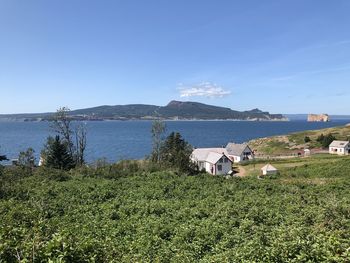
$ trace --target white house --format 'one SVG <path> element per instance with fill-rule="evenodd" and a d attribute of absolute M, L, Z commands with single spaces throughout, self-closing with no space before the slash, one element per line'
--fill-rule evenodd
<path fill-rule="evenodd" d="M 261 168 L 262 175 L 266 175 L 277 174 L 278 172 L 278 171 L 275 167 L 270 164 L 269 164 L 265 165 L 265 166 Z"/>
<path fill-rule="evenodd" d="M 249 144 L 242 144 L 228 143 L 226 147 L 226 150 L 229 157 L 234 163 L 238 163 L 244 161 L 254 159 L 254 154 L 253 152 L 248 145 Z"/>
<path fill-rule="evenodd" d="M 329 153 L 332 154 L 345 155 L 349 155 L 350 153 L 350 145 L 349 141 L 340 141 L 334 140 L 329 146 Z"/>
<path fill-rule="evenodd" d="M 209 173 L 215 175 L 226 175 L 231 171 L 232 167 L 232 162 L 228 156 L 225 148 L 198 148 L 193 151 L 191 155 L 191 160 L 197 164 L 200 170 L 205 169 Z"/>

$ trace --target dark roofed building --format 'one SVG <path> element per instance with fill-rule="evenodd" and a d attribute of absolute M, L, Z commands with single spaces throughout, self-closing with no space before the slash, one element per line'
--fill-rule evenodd
<path fill-rule="evenodd" d="M 226 150 L 228 155 L 232 161 L 236 163 L 248 160 L 254 159 L 254 154 L 252 150 L 250 148 L 248 144 L 244 144 L 228 143 L 226 147 Z"/>

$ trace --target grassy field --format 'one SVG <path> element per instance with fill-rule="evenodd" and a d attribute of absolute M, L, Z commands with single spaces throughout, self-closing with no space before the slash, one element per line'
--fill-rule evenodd
<path fill-rule="evenodd" d="M 244 166 L 248 172 L 247 177 L 227 179 L 203 174 L 196 176 L 185 176 L 173 171 L 161 171 L 143 168 L 131 163 L 123 166 L 107 166 L 96 169 L 88 168 L 69 172 L 41 169 L 33 171 L 19 168 L 5 170 L 0 177 L 0 262 L 89 262 L 349 262 L 350 254 L 350 157 L 322 156 L 317 157 L 271 161 L 280 170 L 280 174 L 260 180 L 255 177 L 263 161 Z"/>
<path fill-rule="evenodd" d="M 305 148 L 313 149 L 317 148 L 321 148 L 321 144 L 316 141 L 318 136 L 322 135 L 331 134 L 339 140 L 350 140 L 350 126 L 343 126 L 339 127 L 336 127 L 318 130 L 305 131 L 301 132 L 293 133 L 286 135 L 276 136 L 251 140 L 249 144 L 258 154 L 267 155 L 283 155 L 288 154 L 295 153 L 304 149 Z M 305 144 L 304 139 L 307 135 L 311 140 L 310 142 L 306 143 Z"/>
<path fill-rule="evenodd" d="M 279 170 L 280 174 L 286 175 L 290 173 L 290 171 L 298 167 L 302 167 L 306 168 L 310 166 L 318 166 L 322 167 L 331 163 L 337 163 L 341 160 L 350 160 L 350 157 L 343 157 L 335 155 L 325 154 L 316 154 L 309 157 L 299 157 L 279 159 L 272 159 L 274 158 L 266 159 L 257 159 L 254 161 L 248 162 L 244 164 L 237 166 L 240 168 L 245 170 L 245 176 L 256 176 L 260 175 L 260 169 L 268 163 L 271 164 Z"/>

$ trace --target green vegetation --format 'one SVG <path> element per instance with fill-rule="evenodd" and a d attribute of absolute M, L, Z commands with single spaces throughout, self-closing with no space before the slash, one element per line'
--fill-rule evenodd
<path fill-rule="evenodd" d="M 172 132 L 166 139 L 161 149 L 160 157 L 161 155 L 160 163 L 163 167 L 167 167 L 179 170 L 180 172 L 185 173 L 191 175 L 198 173 L 198 167 L 189 159 L 193 149 L 191 145 L 183 139 L 179 132 Z"/>
<path fill-rule="evenodd" d="M 282 119 L 284 118 L 282 114 L 272 114 L 255 109 L 248 111 L 238 111 L 223 107 L 214 106 L 196 102 L 192 102 L 170 101 L 167 106 L 162 106 L 138 104 L 107 106 L 102 106 L 77 110 L 71 111 L 68 114 L 77 120 L 88 120 L 115 119 L 119 120 L 132 119 L 157 119 L 159 118 L 168 119 L 239 119 L 243 120 L 256 118 L 265 120 L 274 119 Z M 36 120 L 40 119 L 53 120 L 54 113 L 44 113 L 42 114 L 18 114 L 0 115 L 0 118 L 15 119 Z"/>
<path fill-rule="evenodd" d="M 59 135 L 58 134 L 55 138 L 49 137 L 47 143 L 47 148 L 46 146 L 47 151 L 45 153 L 45 166 L 52 168 L 59 169 L 67 170 L 71 169 L 75 167 L 75 163 L 71 155 L 70 154 L 66 143 L 61 140 Z"/>
<path fill-rule="evenodd" d="M 0 262 L 108 262 L 348 262 L 350 255 L 350 158 L 322 156 L 271 162 L 281 171 L 279 175 L 260 180 L 253 176 L 229 179 L 202 174 L 195 176 L 186 176 L 171 170 L 159 170 L 159 166 L 149 162 L 125 161 L 110 165 L 101 162 L 94 168 L 83 167 L 68 171 L 39 168 L 30 173 L 22 167 L 6 168 L 0 179 Z M 253 174 L 259 170 L 259 162 L 245 166 Z"/>
<path fill-rule="evenodd" d="M 70 116 L 70 109 L 65 107 L 60 107 L 57 111 L 55 115 L 53 116 L 53 120 L 51 126 L 52 130 L 57 133 L 56 134 L 61 136 L 61 142 L 66 146 L 68 153 L 73 161 L 75 166 L 82 166 L 85 162 L 85 152 L 87 141 L 87 137 L 86 139 L 87 134 L 86 127 L 81 123 L 75 123 L 75 125 L 72 124 L 72 120 Z M 50 139 L 48 137 L 48 142 Z"/>
<path fill-rule="evenodd" d="M 198 173 L 198 166 L 190 161 L 190 156 L 194 148 L 186 141 L 182 137 L 180 133 L 176 132 L 171 132 L 168 137 L 164 138 L 164 135 L 166 130 L 166 126 L 164 122 L 159 120 L 155 120 L 152 125 L 151 131 L 152 141 L 152 152 L 150 157 L 150 161 L 155 165 L 164 169 L 172 168 L 172 169 L 188 175 L 193 175 Z"/>
<path fill-rule="evenodd" d="M 286 155 L 298 152 L 306 148 L 311 149 L 318 149 L 327 148 L 332 141 L 336 138 L 338 140 L 350 140 L 350 126 L 342 126 L 340 127 L 336 127 L 317 130 L 306 131 L 293 133 L 286 135 L 274 136 L 270 137 L 251 140 L 249 143 L 252 149 L 256 150 L 256 154 L 267 155 Z"/>
<path fill-rule="evenodd" d="M 305 136 L 304 138 L 304 142 L 307 143 L 311 141 L 310 137 L 309 136 Z"/>
<path fill-rule="evenodd" d="M 4 161 L 8 160 L 6 156 L 7 155 L 1 155 L 0 153 L 0 162 L 3 161 Z"/>
<path fill-rule="evenodd" d="M 150 159 L 151 157 L 152 162 L 159 163 L 160 163 L 161 159 L 161 150 L 163 146 L 164 140 L 164 136 L 166 129 L 166 125 L 163 121 L 159 120 L 155 120 L 152 124 L 151 132 L 152 140 L 152 151 Z"/>
<path fill-rule="evenodd" d="M 320 144 L 321 142 L 322 147 L 325 148 L 329 146 L 335 139 L 336 141 L 336 137 L 335 137 L 331 134 L 324 135 L 322 134 L 319 136 L 318 136 L 317 140 Z"/>
<path fill-rule="evenodd" d="M 35 158 L 34 154 L 35 152 L 32 148 L 28 148 L 26 151 L 20 152 L 18 159 L 18 165 L 31 168 L 35 166 Z"/>

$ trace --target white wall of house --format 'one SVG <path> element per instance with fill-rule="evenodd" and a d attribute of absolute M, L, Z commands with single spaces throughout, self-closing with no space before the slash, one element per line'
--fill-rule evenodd
<path fill-rule="evenodd" d="M 208 173 L 212 174 L 211 169 L 213 165 L 208 162 L 205 162 L 205 169 Z"/>
<path fill-rule="evenodd" d="M 224 160 L 220 160 L 215 164 L 214 164 L 207 162 L 203 162 L 203 164 L 202 169 L 203 167 L 206 171 L 207 172 L 214 175 L 224 175 L 228 174 L 229 171 L 232 170 L 232 162 L 230 162 L 226 157 L 226 162 L 224 158 Z M 199 164 L 199 166 L 201 170 L 201 166 Z"/>
<path fill-rule="evenodd" d="M 345 147 L 330 147 L 329 149 L 329 153 L 332 154 L 345 155 L 349 155 L 350 146 L 348 145 Z"/>
<path fill-rule="evenodd" d="M 241 156 L 229 155 L 229 157 L 234 163 L 238 163 L 241 162 Z"/>

